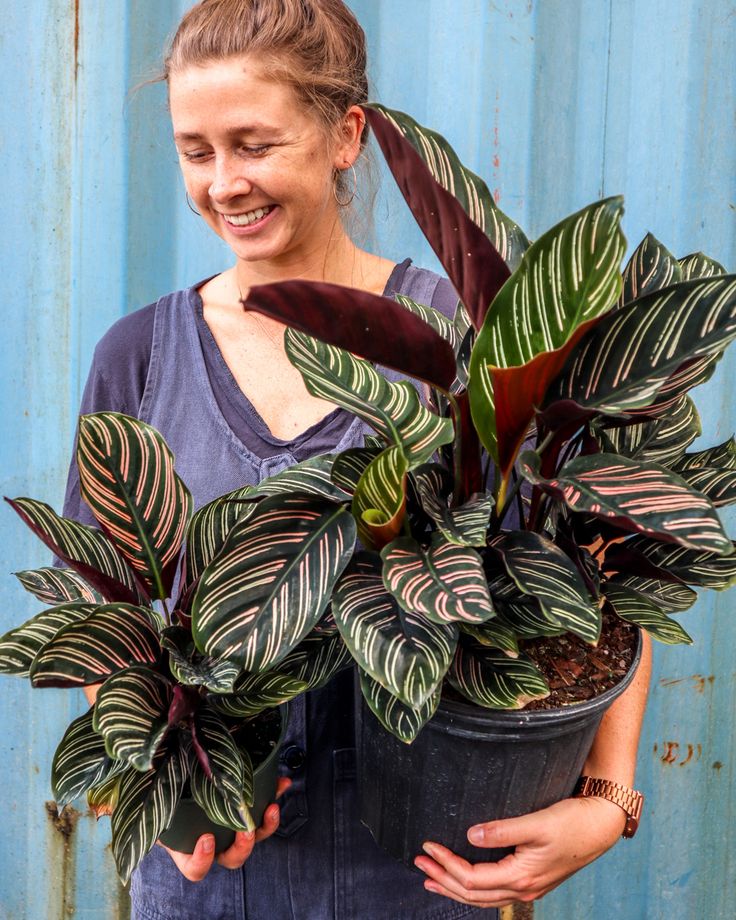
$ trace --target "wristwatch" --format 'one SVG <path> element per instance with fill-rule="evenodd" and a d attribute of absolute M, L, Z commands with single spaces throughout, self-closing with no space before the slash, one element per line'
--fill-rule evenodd
<path fill-rule="evenodd" d="M 608 780 L 583 775 L 579 778 L 572 797 L 585 797 L 592 796 L 605 798 L 622 808 L 627 815 L 627 820 L 622 836 L 626 838 L 632 838 L 638 829 L 644 800 L 642 793 L 624 785 Z"/>

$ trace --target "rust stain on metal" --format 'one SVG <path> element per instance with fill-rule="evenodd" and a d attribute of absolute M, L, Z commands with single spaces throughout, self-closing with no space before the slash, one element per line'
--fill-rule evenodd
<path fill-rule="evenodd" d="M 534 907 L 533 903 L 516 903 L 507 907 L 501 908 L 499 914 L 500 920 L 533 920 L 534 914 Z"/>
<path fill-rule="evenodd" d="M 706 675 L 694 674 L 687 677 L 677 678 L 662 678 L 659 682 L 660 686 L 665 687 L 672 687 L 687 682 L 691 682 L 695 691 L 702 694 L 705 691 L 706 685 L 712 685 L 715 679 L 715 675 Z"/>
<path fill-rule="evenodd" d="M 76 82 L 78 72 L 79 62 L 80 30 L 80 6 L 81 0 L 73 0 L 74 14 L 74 39 L 73 44 L 74 50 L 73 54 L 74 68 L 74 78 Z"/>
<path fill-rule="evenodd" d="M 60 811 L 55 801 L 46 801 L 45 808 L 50 826 L 53 830 L 49 855 L 61 878 L 54 873 L 52 876 L 55 889 L 55 896 L 54 900 L 58 900 L 59 918 L 73 917 L 75 913 L 75 868 L 74 831 L 81 813 L 69 805 Z"/>
<path fill-rule="evenodd" d="M 665 764 L 676 765 L 682 767 L 692 762 L 696 762 L 700 760 L 702 756 L 702 744 L 697 744 L 685 743 L 681 744 L 677 742 L 667 741 L 663 743 L 663 752 L 660 757 L 661 762 Z M 656 755 L 660 749 L 655 742 L 654 749 Z"/>
<path fill-rule="evenodd" d="M 718 771 L 722 769 L 723 765 L 723 763 L 719 761 L 714 761 L 712 765 L 713 769 Z"/>

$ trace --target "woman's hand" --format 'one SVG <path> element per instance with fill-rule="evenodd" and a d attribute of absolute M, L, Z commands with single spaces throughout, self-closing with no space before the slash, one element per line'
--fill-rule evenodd
<path fill-rule="evenodd" d="M 214 861 L 228 869 L 239 869 L 250 856 L 255 844 L 271 836 L 278 828 L 280 820 L 280 812 L 278 804 L 271 804 L 265 810 L 261 827 L 254 832 L 237 831 L 234 843 L 227 849 L 215 856 L 215 837 L 208 833 L 199 838 L 193 853 L 189 854 L 170 849 L 159 841 L 156 843 L 167 851 L 183 876 L 192 882 L 202 881 L 208 873 Z M 292 783 L 290 779 L 282 776 L 277 783 L 276 798 L 280 797 Z"/>
<path fill-rule="evenodd" d="M 604 799 L 590 797 L 566 799 L 540 811 L 519 817 L 475 825 L 468 833 L 468 839 L 476 845 L 488 847 L 516 847 L 516 851 L 498 862 L 471 864 L 439 844 L 428 843 L 423 847 L 429 855 L 417 857 L 415 865 L 429 876 L 424 886 L 427 890 L 475 907 L 504 907 L 514 902 L 538 900 L 584 866 L 596 859 L 612 846 L 622 834 L 627 817 L 620 807 Z"/>

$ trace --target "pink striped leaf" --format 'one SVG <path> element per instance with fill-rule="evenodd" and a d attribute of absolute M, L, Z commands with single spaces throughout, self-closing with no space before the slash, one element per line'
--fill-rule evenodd
<path fill-rule="evenodd" d="M 298 493 L 317 496 L 336 502 L 350 501 L 350 495 L 337 485 L 332 475 L 334 458 L 329 455 L 319 455 L 289 467 L 259 483 L 253 490 L 253 496 L 262 497 L 286 493 Z"/>
<path fill-rule="evenodd" d="M 54 798 L 60 807 L 66 806 L 88 790 L 110 778 L 119 776 L 126 765 L 112 759 L 107 753 L 104 739 L 93 728 L 93 709 L 90 709 L 70 724 L 57 748 L 53 759 L 51 781 Z"/>
<path fill-rule="evenodd" d="M 684 365 L 696 358 L 709 358 L 721 352 L 736 335 L 736 275 L 684 281 L 659 291 L 650 293 L 606 316 L 584 336 L 547 392 L 543 405 L 545 409 L 560 400 L 571 400 L 581 408 L 614 415 L 651 406 L 658 401 L 660 392 L 673 375 L 680 373 L 688 377 L 687 385 L 692 386 L 699 377 L 690 378 L 691 370 L 682 370 Z M 681 395 L 678 388 L 671 396 Z"/>
<path fill-rule="evenodd" d="M 318 689 L 326 685 L 334 675 L 351 664 L 352 660 L 349 652 L 342 640 L 335 625 L 335 633 L 325 636 L 313 631 L 291 652 L 279 664 L 279 672 L 295 680 L 305 682 L 308 690 Z"/>
<path fill-rule="evenodd" d="M 162 436 L 152 427 L 134 418 L 113 412 L 104 412 L 80 417 L 77 458 L 82 496 L 110 539 L 147 586 L 153 598 L 164 599 L 169 595 L 191 508 L 191 495 L 174 471 L 173 456 Z"/>
<path fill-rule="evenodd" d="M 401 741 L 407 744 L 412 743 L 426 723 L 435 715 L 442 693 L 441 684 L 423 705 L 417 708 L 409 707 L 372 677 L 364 670 L 359 668 L 360 685 L 363 697 L 371 711 L 386 729 Z"/>
<path fill-rule="evenodd" d="M 412 537 L 400 537 L 382 549 L 384 585 L 405 611 L 424 616 L 431 621 L 439 624 L 458 622 L 478 624 L 490 619 L 494 613 L 482 560 L 479 554 L 471 548 L 447 542 L 441 537 L 435 540 L 429 548 L 423 549 Z"/>
<path fill-rule="evenodd" d="M 681 477 L 667 468 L 650 462 L 644 463 L 613 454 L 597 454 L 578 457 L 564 465 L 555 478 L 545 479 L 539 473 L 540 459 L 532 451 L 521 456 L 521 472 L 530 481 L 574 511 L 589 513 L 627 531 L 655 536 L 659 539 L 692 549 L 727 555 L 733 553 L 733 545 L 725 533 L 713 503 L 705 496 L 695 490 Z"/>
<path fill-rule="evenodd" d="M 464 167 L 451 145 L 438 133 L 419 124 L 407 114 L 373 103 L 370 107 L 383 115 L 403 136 L 412 146 L 435 180 L 456 199 L 468 216 L 488 237 L 492 245 L 512 271 L 516 268 L 529 245 L 529 241 L 519 226 L 501 211 L 483 179 Z M 410 174 L 401 178 L 413 195 L 412 183 L 414 179 Z"/>
<path fill-rule="evenodd" d="M 533 700 L 546 698 L 549 694 L 549 688 L 542 675 L 530 659 L 523 654 L 516 658 L 511 658 L 501 652 L 476 642 L 470 637 L 463 635 L 447 677 L 452 686 L 467 699 L 480 706 L 492 709 L 521 709 Z"/>
<path fill-rule="evenodd" d="M 619 617 L 646 630 L 651 637 L 667 645 L 683 644 L 692 644 L 693 640 L 680 624 L 669 616 L 651 597 L 626 586 L 614 584 L 607 584 L 605 590 L 606 601 Z"/>
<path fill-rule="evenodd" d="M 447 469 L 438 464 L 427 464 L 410 473 L 410 481 L 422 509 L 434 523 L 439 531 L 447 541 L 463 546 L 485 547 L 490 517 L 494 502 L 492 495 L 488 493 L 478 493 L 471 495 L 464 504 L 451 507 L 448 497 L 452 489 L 452 482 Z"/>
<path fill-rule="evenodd" d="M 98 605 L 77 602 L 59 605 L 43 611 L 0 637 L 0 672 L 23 677 L 28 677 L 34 660 L 44 647 L 66 626 L 86 619 L 96 611 Z"/>
<path fill-rule="evenodd" d="M 84 602 L 95 604 L 101 604 L 105 602 L 105 597 L 72 569 L 60 568 L 42 568 L 35 570 L 28 570 L 14 573 L 24 588 L 44 603 L 53 604 Z"/>
<path fill-rule="evenodd" d="M 407 477 L 409 462 L 400 447 L 395 446 L 386 449 L 368 464 L 357 485 L 352 503 L 352 513 L 357 523 L 358 536 L 366 547 L 380 549 L 394 539 L 402 530 L 405 518 Z"/>
<path fill-rule="evenodd" d="M 330 598 L 334 584 L 351 556 L 356 536 L 355 521 L 346 506 L 312 496 L 278 495 L 263 500 L 249 518 L 233 527 L 221 551 L 203 572 L 192 602 L 192 631 L 197 648 L 207 656 L 230 659 L 246 671 L 264 671 L 274 666 L 302 641 L 321 617 Z"/>
<path fill-rule="evenodd" d="M 151 769 L 145 772 L 130 770 L 122 773 L 118 794 L 117 804 L 111 815 L 112 851 L 120 880 L 126 885 L 132 872 L 154 845 L 163 832 L 169 827 L 183 790 L 188 768 L 184 753 L 177 739 L 172 736 L 164 744 L 155 757 Z"/>
<path fill-rule="evenodd" d="M 108 601 L 120 601 L 134 604 L 147 599 L 135 576 L 113 544 L 101 530 L 59 516 L 47 504 L 27 498 L 5 499 L 30 528 L 59 559 L 74 570 Z"/>
<path fill-rule="evenodd" d="M 159 629 L 161 624 L 156 614 L 151 610 L 124 604 L 112 604 L 99 607 L 88 617 L 63 627 L 43 648 L 36 657 L 30 670 L 30 678 L 35 687 L 63 687 L 82 686 L 101 682 L 121 670 L 134 664 L 155 665 L 160 658 Z"/>
<path fill-rule="evenodd" d="M 375 429 L 390 444 L 401 446 L 413 466 L 426 462 L 441 446 L 452 442 L 454 434 L 451 420 L 442 418 L 424 406 L 415 387 L 409 381 L 391 382 L 368 362 L 342 349 L 327 345 L 309 336 L 287 329 L 285 336 L 286 350 L 290 361 L 301 373 L 308 391 L 314 396 L 322 398 L 349 410 Z"/>
<path fill-rule="evenodd" d="M 718 590 L 724 590 L 736 583 L 736 551 L 727 556 L 709 552 L 697 551 L 681 546 L 663 543 L 645 536 L 636 536 L 627 540 L 622 547 L 629 556 L 638 557 L 642 559 L 685 584 Z M 605 566 L 611 570 L 617 570 L 617 545 L 607 549 Z M 629 559 L 624 556 L 624 564 L 621 568 L 621 572 L 626 572 L 630 566 Z"/>
<path fill-rule="evenodd" d="M 561 629 L 574 633 L 586 642 L 593 645 L 597 644 L 601 628 L 601 614 L 597 603 L 591 596 L 584 580 L 572 560 L 555 544 L 545 536 L 531 531 L 516 531 L 501 534 L 490 542 L 492 549 L 501 556 L 504 567 L 520 592 L 533 598 L 548 621 Z"/>
<path fill-rule="evenodd" d="M 181 595 L 185 594 L 187 587 L 195 585 L 202 573 L 223 547 L 229 533 L 238 521 L 246 520 L 256 509 L 258 503 L 254 500 L 253 487 L 248 486 L 216 498 L 195 512 L 188 524 L 186 536 L 185 577 Z"/>
<path fill-rule="evenodd" d="M 237 745 L 221 716 L 207 705 L 203 705 L 196 712 L 194 718 L 196 737 L 206 753 L 210 768 L 210 776 L 205 771 L 197 758 L 190 755 L 189 761 L 191 793 L 195 800 L 215 824 L 236 830 L 255 831 L 255 825 L 250 810 L 254 800 L 253 771 L 251 760 L 247 752 Z"/>
<path fill-rule="evenodd" d="M 107 754 L 113 759 L 126 762 L 136 769 L 144 772 L 150 769 L 155 755 L 169 729 L 168 713 L 173 693 L 172 684 L 166 677 L 146 667 L 138 665 L 123 670 L 109 677 L 98 692 L 94 708 L 93 728 L 104 738 Z"/>
<path fill-rule="evenodd" d="M 435 692 L 450 665 L 457 641 L 458 629 L 455 623 L 435 624 L 420 614 L 406 612 L 384 586 L 380 555 L 371 553 L 358 553 L 338 584 L 333 597 L 333 613 L 342 637 L 358 665 L 408 707 L 417 709 L 423 706 Z"/>

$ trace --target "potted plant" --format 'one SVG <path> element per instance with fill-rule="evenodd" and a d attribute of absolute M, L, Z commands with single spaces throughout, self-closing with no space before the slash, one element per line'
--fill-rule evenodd
<path fill-rule="evenodd" d="M 601 717 L 636 658 L 637 626 L 666 644 L 692 641 L 672 615 L 692 606 L 696 587 L 727 588 L 736 575 L 736 555 L 716 510 L 736 498 L 736 447 L 733 440 L 706 450 L 687 451 L 701 430 L 689 389 L 708 379 L 736 329 L 736 278 L 702 253 L 677 259 L 649 234 L 623 269 L 622 199 L 609 197 L 571 215 L 532 243 L 496 206 L 484 182 L 463 167 L 445 140 L 400 113 L 373 106 L 367 119 L 410 208 L 461 297 L 454 321 L 402 297 L 398 303 L 336 286 L 295 282 L 253 288 L 244 306 L 286 323 L 285 347 L 311 393 L 356 412 L 373 430 L 364 447 L 335 456 L 330 479 L 347 493 L 361 543 L 332 595 L 332 616 L 358 667 L 364 702 L 390 734 L 363 717 L 361 732 L 362 816 L 381 845 L 410 864 L 425 839 L 438 839 L 470 859 L 476 852 L 464 838 L 470 823 L 534 810 L 571 793 Z M 585 703 L 544 710 L 537 702 L 550 695 L 550 682 L 538 665 L 544 660 L 566 667 L 562 682 L 571 682 L 585 668 L 619 686 Z M 424 384 L 426 401 L 408 381 L 387 381 L 375 364 Z M 617 642 L 613 665 L 598 648 L 602 633 Z M 488 736 L 495 748 L 478 746 Z"/>
<path fill-rule="evenodd" d="M 72 722 L 57 748 L 52 767 L 52 792 L 61 807 L 85 792 L 89 806 L 98 814 L 111 814 L 113 855 L 123 883 L 158 838 L 174 849 L 191 853 L 200 833 L 214 832 L 218 851 L 231 845 L 235 830 L 254 830 L 276 792 L 279 747 L 288 721 L 282 703 L 327 681 L 348 657 L 333 628 L 290 629 L 278 636 L 262 624 L 257 641 L 248 646 L 248 663 L 278 663 L 278 669 L 259 674 L 230 655 L 202 654 L 193 642 L 191 603 L 201 576 L 214 570 L 223 579 L 238 575 L 233 558 L 221 565 L 229 547 L 221 537 L 232 529 L 238 540 L 236 521 L 251 518 L 246 539 L 255 540 L 283 486 L 277 477 L 260 490 L 247 488 L 225 500 L 215 500 L 192 515 L 190 493 L 174 471 L 173 458 L 161 435 L 145 423 L 109 411 L 80 418 L 78 456 L 82 495 L 98 520 L 99 529 L 57 516 L 47 504 L 21 497 L 9 503 L 67 568 L 45 568 L 17 573 L 22 585 L 50 607 L 0 638 L 0 672 L 29 677 L 35 687 L 79 687 L 101 683 L 94 707 Z M 278 566 L 282 551 L 264 546 L 259 561 Z M 267 606 L 269 591 L 262 586 L 250 595 L 254 605 Z M 198 624 L 197 637 L 200 644 L 214 638 L 205 623 Z M 199 603 L 207 603 L 208 589 L 198 592 Z M 296 500 L 302 515 L 308 500 Z M 304 487 L 308 487 L 309 472 L 301 474 Z"/>

